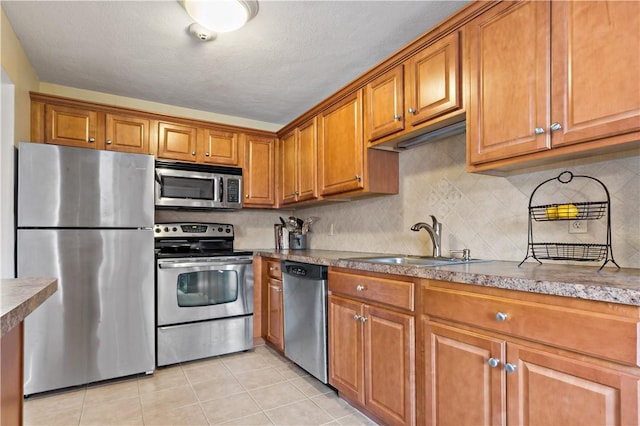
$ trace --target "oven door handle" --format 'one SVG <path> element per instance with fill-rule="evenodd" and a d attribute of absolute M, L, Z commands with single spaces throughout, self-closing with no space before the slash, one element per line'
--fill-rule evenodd
<path fill-rule="evenodd" d="M 239 265 L 250 264 L 254 261 L 251 259 L 232 259 L 234 260 L 214 261 L 163 261 L 158 263 L 158 267 L 161 269 L 172 269 L 194 267 L 224 266 L 230 266 Z"/>

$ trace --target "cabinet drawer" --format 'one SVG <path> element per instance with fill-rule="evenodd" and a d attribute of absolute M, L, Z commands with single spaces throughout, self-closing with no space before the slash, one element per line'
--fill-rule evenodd
<path fill-rule="evenodd" d="M 268 276 L 273 278 L 280 279 L 282 278 L 281 265 L 280 261 L 278 260 L 267 260 L 266 263 L 267 272 Z"/>
<path fill-rule="evenodd" d="M 328 287 L 331 292 L 338 293 L 348 296 L 364 300 L 392 306 L 410 311 L 414 311 L 414 292 L 415 284 L 410 281 L 403 281 L 391 278 L 385 278 L 340 272 L 330 270 L 328 276 Z"/>
<path fill-rule="evenodd" d="M 637 318 L 623 317 L 601 312 L 588 311 L 556 305 L 523 301 L 442 288 L 428 287 L 422 289 L 423 305 L 425 314 L 490 330 L 599 357 L 632 365 L 640 365 L 638 342 L 640 326 Z M 502 315 L 506 315 L 503 320 L 498 319 Z"/>

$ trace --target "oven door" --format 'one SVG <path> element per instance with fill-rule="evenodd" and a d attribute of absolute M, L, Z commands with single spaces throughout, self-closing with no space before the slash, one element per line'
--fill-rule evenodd
<path fill-rule="evenodd" d="M 163 259 L 157 260 L 157 317 L 159 326 L 253 314 L 253 270 L 252 257 L 248 256 L 226 257 Z"/>

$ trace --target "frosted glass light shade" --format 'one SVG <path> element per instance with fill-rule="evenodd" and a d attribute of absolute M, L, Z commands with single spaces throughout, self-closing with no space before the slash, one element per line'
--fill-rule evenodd
<path fill-rule="evenodd" d="M 239 0 L 183 0 L 183 6 L 187 12 L 196 22 L 209 29 L 218 32 L 228 32 L 236 30 L 242 27 L 247 21 L 253 17 L 252 12 L 245 1 Z M 257 13 L 257 3 L 255 10 Z"/>

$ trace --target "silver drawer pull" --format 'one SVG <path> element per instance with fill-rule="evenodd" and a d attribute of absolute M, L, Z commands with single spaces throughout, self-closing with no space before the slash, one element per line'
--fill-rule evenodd
<path fill-rule="evenodd" d="M 503 312 L 497 312 L 495 316 L 496 320 L 501 321 L 501 322 L 504 321 L 508 318 L 508 314 Z"/>
<path fill-rule="evenodd" d="M 361 292 L 365 290 L 365 287 L 361 285 L 357 285 L 356 287 L 356 291 Z"/>

